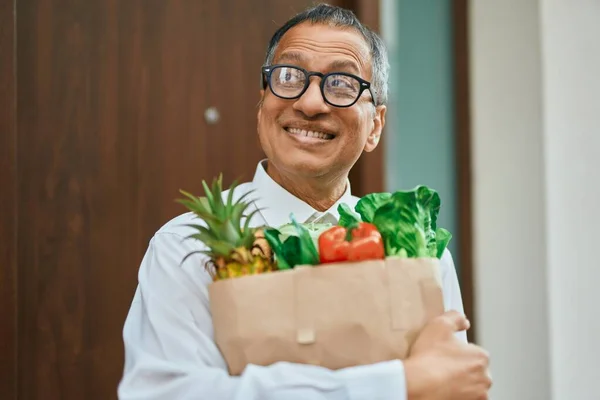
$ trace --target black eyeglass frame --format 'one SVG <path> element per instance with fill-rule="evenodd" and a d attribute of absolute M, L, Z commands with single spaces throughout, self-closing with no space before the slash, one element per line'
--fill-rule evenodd
<path fill-rule="evenodd" d="M 310 78 L 313 76 L 317 76 L 321 78 L 321 81 L 319 85 L 322 97 L 324 101 L 332 106 L 340 108 L 345 108 L 353 106 L 358 101 L 365 90 L 369 90 L 373 104 L 376 105 L 374 96 L 370 88 L 371 87 L 371 83 L 353 74 L 342 72 L 332 72 L 325 74 L 315 71 L 309 71 L 296 65 L 288 64 L 274 64 L 274 65 L 262 67 L 263 85 L 263 90 L 268 86 L 272 93 L 279 98 L 290 100 L 300 98 L 306 91 L 311 83 Z M 327 78 L 333 75 L 341 75 L 350 77 L 356 79 L 360 85 L 360 89 L 354 101 L 347 105 L 338 105 L 330 102 L 327 99 L 324 92 L 324 84 Z M 273 70 L 280 67 L 294 68 L 304 73 L 306 77 L 304 86 L 297 96 L 287 97 L 279 95 L 272 89 L 271 82 L 271 77 Z"/>

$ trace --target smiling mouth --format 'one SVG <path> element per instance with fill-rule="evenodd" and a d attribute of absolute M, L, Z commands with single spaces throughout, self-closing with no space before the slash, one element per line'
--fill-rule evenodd
<path fill-rule="evenodd" d="M 285 130 L 290 133 L 294 135 L 309 137 L 316 138 L 324 140 L 330 140 L 334 138 L 335 136 L 331 134 L 318 131 L 306 130 L 305 129 L 293 128 L 286 127 Z"/>

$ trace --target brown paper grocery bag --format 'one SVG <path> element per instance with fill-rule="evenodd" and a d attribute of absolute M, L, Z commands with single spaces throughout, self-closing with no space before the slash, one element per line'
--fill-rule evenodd
<path fill-rule="evenodd" d="M 210 304 L 214 327 L 215 340 L 227 363 L 231 374 L 240 375 L 247 364 L 268 365 L 281 361 L 318 365 L 331 369 L 335 369 L 396 359 L 404 359 L 421 328 L 432 318 L 444 312 L 443 297 L 438 259 L 422 258 L 389 258 L 382 260 L 301 267 L 290 270 L 218 281 L 209 286 Z"/>

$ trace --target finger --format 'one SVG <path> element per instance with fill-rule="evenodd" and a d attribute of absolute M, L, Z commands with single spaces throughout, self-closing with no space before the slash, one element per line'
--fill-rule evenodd
<path fill-rule="evenodd" d="M 443 319 L 454 332 L 466 330 L 470 329 L 470 323 L 464 314 L 460 313 L 456 311 L 452 310 L 445 313 L 442 316 Z"/>

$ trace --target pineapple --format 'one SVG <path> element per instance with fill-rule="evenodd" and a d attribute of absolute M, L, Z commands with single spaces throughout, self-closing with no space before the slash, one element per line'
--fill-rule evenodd
<path fill-rule="evenodd" d="M 275 270 L 276 266 L 272 252 L 261 228 L 249 228 L 250 219 L 260 210 L 256 210 L 245 216 L 245 212 L 251 204 L 243 200 L 252 192 L 245 193 L 238 201 L 233 201 L 234 190 L 237 185 L 233 182 L 225 202 L 222 197 L 222 175 L 212 181 L 211 189 L 204 180 L 202 183 L 205 193 L 204 197 L 196 197 L 184 191 L 179 191 L 187 198 L 177 200 L 207 224 L 205 225 L 191 224 L 187 226 L 197 230 L 189 237 L 202 241 L 209 249 L 201 252 L 209 257 L 206 267 L 214 280 L 220 280 L 230 278 L 269 272 Z M 242 225 L 242 217 L 246 217 L 246 221 Z M 192 252 L 189 256 L 199 252 Z"/>

